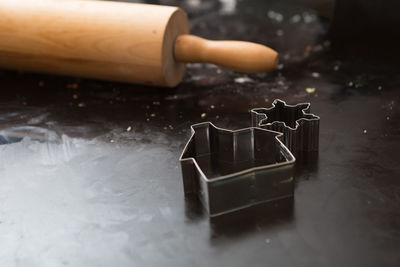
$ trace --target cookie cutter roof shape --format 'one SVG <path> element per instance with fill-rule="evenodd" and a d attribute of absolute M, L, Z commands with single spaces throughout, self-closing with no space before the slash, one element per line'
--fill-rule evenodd
<path fill-rule="evenodd" d="M 283 133 L 283 142 L 296 157 L 299 158 L 305 157 L 310 153 L 317 152 L 319 147 L 319 129 L 320 117 L 310 113 L 310 103 L 302 103 L 294 105 L 287 105 L 283 100 L 276 99 L 272 104 L 272 108 L 255 108 L 251 110 L 252 124 L 253 127 L 258 127 Z"/>
<path fill-rule="evenodd" d="M 294 188 L 294 182 L 293 169 L 295 158 L 279 139 L 281 133 L 254 127 L 233 131 L 216 127 L 208 121 L 191 126 L 192 134 L 182 153 L 180 160 L 182 171 L 185 195 L 196 194 L 211 216 L 215 216 L 270 201 L 293 196 Z"/>

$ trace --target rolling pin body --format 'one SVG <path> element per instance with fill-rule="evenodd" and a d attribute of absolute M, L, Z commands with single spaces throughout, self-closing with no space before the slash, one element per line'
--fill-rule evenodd
<path fill-rule="evenodd" d="M 0 67 L 37 72 L 86 77 L 107 80 L 173 87 L 181 81 L 185 70 L 185 62 L 209 62 L 236 70 L 250 72 L 270 71 L 276 68 L 278 55 L 275 51 L 265 46 L 248 42 L 228 41 L 209 41 L 189 34 L 189 23 L 185 12 L 179 8 L 175 7 L 105 1 L 71 0 L 0 0 Z"/>
<path fill-rule="evenodd" d="M 189 33 L 189 25 L 186 15 L 181 9 L 174 7 L 138 4 L 101 1 L 38 1 L 26 0 L 22 1 L 6 0 L 0 0 L 0 67 L 38 72 L 61 74 L 109 80 L 165 86 L 175 86 L 181 81 L 185 68 L 184 64 L 174 60 L 173 51 L 174 42 L 178 35 Z"/>

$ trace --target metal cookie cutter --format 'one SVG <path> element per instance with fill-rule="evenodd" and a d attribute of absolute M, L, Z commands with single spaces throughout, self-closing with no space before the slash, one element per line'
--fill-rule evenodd
<path fill-rule="evenodd" d="M 293 168 L 295 159 L 291 152 L 287 149 L 279 139 L 283 135 L 280 133 L 254 127 L 234 131 L 218 128 L 208 121 L 191 126 L 192 134 L 182 153 L 180 160 L 185 194 L 196 194 L 211 216 L 215 216 L 266 202 L 294 196 L 294 187 Z"/>
<path fill-rule="evenodd" d="M 319 139 L 319 127 L 320 117 L 310 113 L 310 103 L 302 103 L 295 105 L 287 105 L 284 101 L 277 99 L 272 104 L 272 108 L 256 108 L 251 110 L 252 124 L 253 127 L 259 127 L 265 129 L 277 131 L 283 133 L 283 142 L 298 159 L 306 159 L 316 155 L 318 153 Z"/>

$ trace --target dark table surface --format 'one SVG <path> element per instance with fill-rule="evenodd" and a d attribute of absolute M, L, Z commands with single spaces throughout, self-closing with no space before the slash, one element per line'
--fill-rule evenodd
<path fill-rule="evenodd" d="M 180 4 L 190 15 L 192 33 L 208 38 L 248 40 L 267 44 L 280 52 L 281 62 L 277 71 L 271 73 L 253 74 L 237 73 L 211 65 L 191 64 L 181 85 L 174 89 L 156 88 L 67 77 L 0 71 L 0 214 L 0 266 L 308 266 L 400 266 L 400 80 L 398 67 L 381 58 L 380 53 L 363 56 L 341 56 L 327 36 L 329 22 L 322 19 L 313 10 L 283 1 L 227 1 L 194 1 L 156 1 L 165 4 Z M 310 102 L 312 112 L 321 117 L 319 157 L 317 163 L 297 166 L 295 196 L 291 203 L 277 203 L 266 209 L 210 220 L 196 200 L 184 197 L 178 158 L 190 134 L 190 124 L 209 120 L 218 126 L 234 129 L 250 126 L 249 108 L 268 107 L 276 97 L 289 103 Z"/>

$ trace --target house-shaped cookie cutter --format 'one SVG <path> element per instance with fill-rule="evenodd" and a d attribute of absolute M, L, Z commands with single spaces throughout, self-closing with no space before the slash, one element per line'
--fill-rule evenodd
<path fill-rule="evenodd" d="M 253 127 L 258 127 L 283 133 L 283 141 L 286 146 L 293 154 L 296 158 L 301 160 L 318 153 L 319 141 L 319 129 L 320 117 L 310 113 L 310 103 L 302 103 L 294 105 L 287 105 L 284 101 L 277 99 L 272 104 L 272 108 L 255 108 L 251 110 L 252 124 Z"/>
<path fill-rule="evenodd" d="M 293 170 L 295 159 L 291 152 L 284 145 L 280 139 L 281 133 L 254 127 L 233 131 L 219 128 L 208 122 L 191 125 L 192 134 L 182 153 L 180 160 L 182 171 L 185 195 L 196 194 L 211 216 L 215 216 L 270 201 L 294 196 L 294 174 Z"/>

